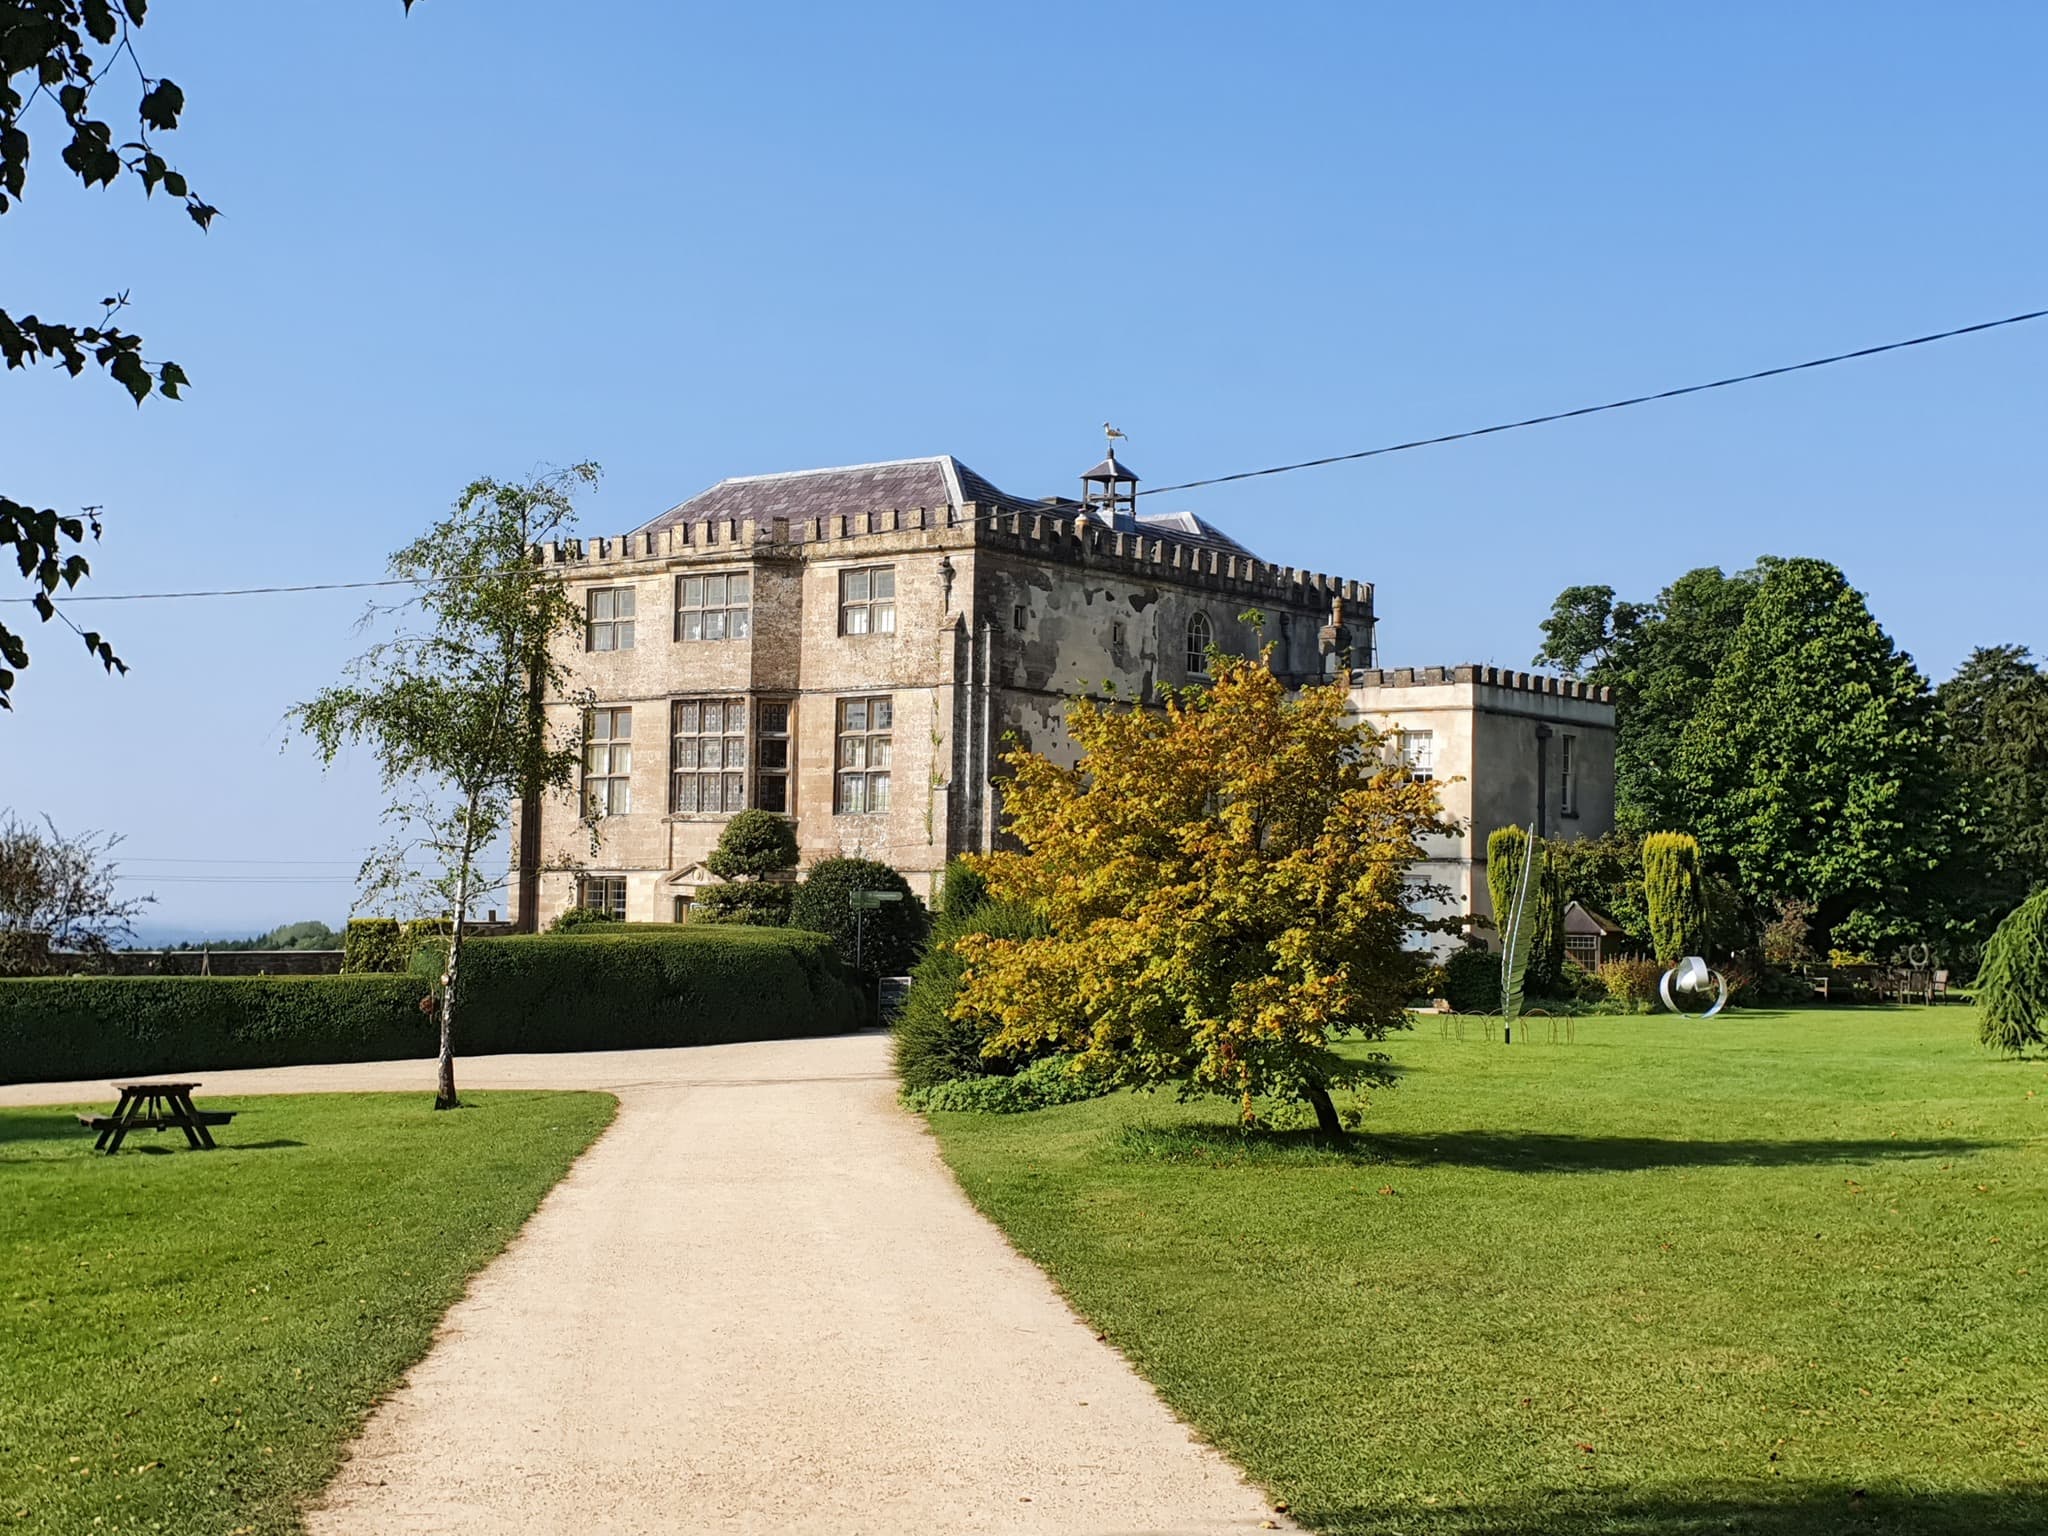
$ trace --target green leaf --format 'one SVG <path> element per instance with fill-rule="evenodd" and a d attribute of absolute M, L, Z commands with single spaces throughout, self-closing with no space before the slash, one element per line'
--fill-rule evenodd
<path fill-rule="evenodd" d="M 109 366 L 112 376 L 127 389 L 138 405 L 147 397 L 154 385 L 147 368 L 138 354 L 130 349 L 117 352 Z"/>
<path fill-rule="evenodd" d="M 141 119 L 150 128 L 167 131 L 175 129 L 185 105 L 185 98 L 181 89 L 169 79 L 158 80 L 142 97 L 138 108 Z"/>

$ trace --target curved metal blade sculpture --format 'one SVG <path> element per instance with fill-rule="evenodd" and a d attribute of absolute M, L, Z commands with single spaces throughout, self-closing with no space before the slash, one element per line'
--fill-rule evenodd
<path fill-rule="evenodd" d="M 1662 975 L 1659 984 L 1659 993 L 1667 1009 L 1675 1013 L 1683 1011 L 1673 995 L 1674 987 L 1678 993 L 1692 995 L 1716 991 L 1715 1002 L 1696 1017 L 1710 1018 L 1722 1011 L 1728 1001 L 1729 989 L 1725 975 L 1709 968 L 1702 957 L 1688 956 Z"/>
<path fill-rule="evenodd" d="M 1506 923 L 1502 930 L 1502 1011 L 1508 1039 L 1512 1040 L 1512 1025 L 1523 1009 L 1526 976 L 1535 938 L 1532 908 L 1541 841 L 1531 835 L 1527 840 L 1527 853 Z"/>

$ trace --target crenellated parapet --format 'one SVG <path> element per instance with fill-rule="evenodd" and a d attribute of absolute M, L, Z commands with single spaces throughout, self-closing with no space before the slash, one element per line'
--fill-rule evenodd
<path fill-rule="evenodd" d="M 1143 529 L 1118 530 L 1084 517 L 969 503 L 963 506 L 886 509 L 794 519 L 712 518 L 676 523 L 626 534 L 561 540 L 535 549 L 540 564 L 565 571 L 615 574 L 638 563 L 710 556 L 797 554 L 824 557 L 844 547 L 856 559 L 867 540 L 891 551 L 904 547 L 904 535 L 925 535 L 912 543 L 951 548 L 971 546 L 1210 590 L 1255 603 L 1259 599 L 1325 610 L 1339 598 L 1369 617 L 1373 599 L 1372 584 L 1260 561 L 1251 555 Z"/>
<path fill-rule="evenodd" d="M 1381 688 L 1473 684 L 1521 692 L 1612 704 L 1612 688 L 1548 675 L 1486 666 L 1464 665 L 1451 667 L 1381 668 L 1355 670 L 1352 674 L 1353 686 Z"/>

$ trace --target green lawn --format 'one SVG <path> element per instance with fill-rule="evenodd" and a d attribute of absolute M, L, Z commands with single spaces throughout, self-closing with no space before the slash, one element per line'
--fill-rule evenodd
<path fill-rule="evenodd" d="M 1391 1045 L 1403 1078 L 1374 1097 L 1355 1153 L 1328 1153 L 1296 1137 L 1242 1138 L 1232 1104 L 1129 1095 L 1017 1116 L 933 1115 L 942 1149 L 971 1196 L 1193 1423 L 1316 1530 L 1401 1533 L 2040 1532 L 2048 1529 L 2048 1188 L 2048 1062 L 1988 1059 L 1976 1046 L 1970 1009 L 1745 1014 L 1710 1023 L 1634 1018 L 1580 1020 L 1576 1045 L 1443 1040 L 1433 1020 Z"/>
<path fill-rule="evenodd" d="M 613 1116 L 615 1100 L 599 1093 L 479 1093 L 464 1110 L 436 1115 L 426 1093 L 201 1099 L 201 1107 L 243 1110 L 215 1152 L 189 1152 L 178 1134 L 137 1133 L 114 1158 L 91 1151 L 91 1138 L 66 1111 L 0 1109 L 0 1530 L 59 1532 L 283 1533 L 298 1530 L 297 1506 L 324 1485 L 365 1412 L 425 1350 L 438 1319 Z"/>

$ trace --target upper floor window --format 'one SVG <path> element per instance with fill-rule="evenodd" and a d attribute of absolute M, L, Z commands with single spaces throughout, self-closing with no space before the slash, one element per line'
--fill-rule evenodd
<path fill-rule="evenodd" d="M 791 700 L 761 700 L 756 706 L 755 781 L 755 801 L 760 809 L 781 813 L 790 811 Z"/>
<path fill-rule="evenodd" d="M 1188 619 L 1185 636 L 1185 662 L 1187 672 L 1192 676 L 1207 676 L 1209 671 L 1209 649 L 1213 642 L 1213 633 L 1210 622 L 1204 613 L 1197 612 Z"/>
<path fill-rule="evenodd" d="M 1433 732 L 1401 730 L 1396 733 L 1396 746 L 1399 763 L 1408 770 L 1415 779 L 1425 781 L 1433 779 L 1434 770 L 1433 747 Z"/>
<path fill-rule="evenodd" d="M 867 567 L 840 571 L 840 631 L 841 635 L 893 634 L 896 628 L 894 567 Z"/>
<path fill-rule="evenodd" d="M 586 717 L 584 781 L 585 811 L 592 818 L 631 812 L 631 708 L 600 708 L 591 710 Z"/>
<path fill-rule="evenodd" d="M 837 738 L 837 788 L 835 810 L 842 815 L 887 811 L 889 806 L 892 753 L 893 703 L 889 696 L 842 699 L 838 705 Z"/>
<path fill-rule="evenodd" d="M 622 876 L 586 876 L 579 879 L 577 906 L 602 912 L 616 921 L 624 921 L 626 916 L 627 880 Z"/>
<path fill-rule="evenodd" d="M 634 648 L 635 589 L 630 586 L 593 589 L 587 596 L 586 651 L 608 651 Z"/>
<path fill-rule="evenodd" d="M 675 637 L 678 641 L 744 639 L 750 637 L 751 577 L 747 572 L 712 575 L 687 575 L 678 577 Z"/>
<path fill-rule="evenodd" d="M 1575 796 L 1575 770 L 1574 755 L 1575 737 L 1571 735 L 1561 735 L 1560 741 L 1561 782 L 1560 791 L 1560 814 L 1567 817 L 1577 816 L 1578 812 Z"/>
<path fill-rule="evenodd" d="M 670 809 L 672 813 L 732 813 L 745 808 L 746 731 L 747 701 L 742 698 L 679 699 L 672 703 L 671 780 Z"/>

